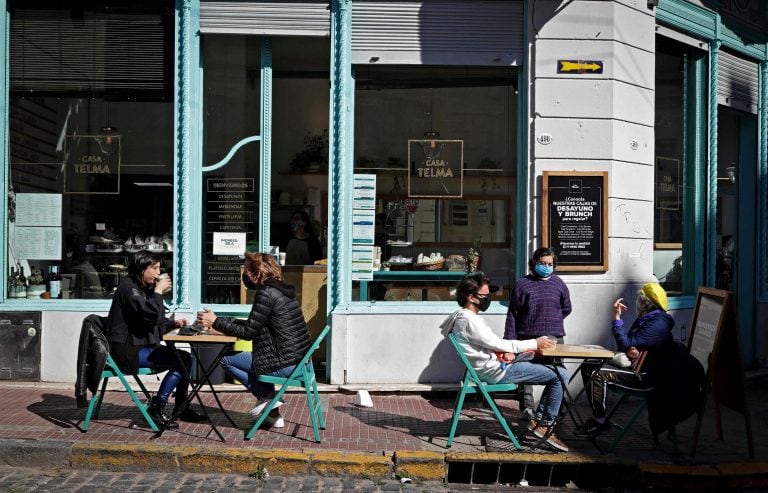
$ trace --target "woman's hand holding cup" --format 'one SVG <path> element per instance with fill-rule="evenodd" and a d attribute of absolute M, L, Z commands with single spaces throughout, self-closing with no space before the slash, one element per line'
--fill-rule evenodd
<path fill-rule="evenodd" d="M 207 308 L 203 308 L 203 310 L 197 313 L 197 323 L 207 328 L 212 328 L 215 321 L 217 317 L 214 312 Z"/>
<path fill-rule="evenodd" d="M 162 295 L 172 290 L 172 282 L 168 273 L 164 273 L 159 275 L 156 279 L 155 285 L 154 292 Z"/>
<path fill-rule="evenodd" d="M 541 336 L 536 339 L 537 343 L 537 350 L 541 350 L 554 348 L 557 342 L 556 338 L 552 336 Z"/>

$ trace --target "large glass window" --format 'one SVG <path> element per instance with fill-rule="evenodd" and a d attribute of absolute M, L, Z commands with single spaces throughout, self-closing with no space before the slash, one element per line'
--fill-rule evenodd
<path fill-rule="evenodd" d="M 250 299 L 240 282 L 241 256 L 222 250 L 222 238 L 244 237 L 248 251 L 275 251 L 281 254 L 284 277 L 297 288 L 297 294 L 308 320 L 318 313 L 318 299 L 323 298 L 326 274 L 324 265 L 314 266 L 325 258 L 327 218 L 329 71 L 330 50 L 328 38 L 296 37 L 277 37 L 268 39 L 271 64 L 261 59 L 262 45 L 268 41 L 255 36 L 225 35 L 207 35 L 203 40 L 204 80 L 204 164 L 210 165 L 221 161 L 237 143 L 248 137 L 260 135 L 262 117 L 260 103 L 262 87 L 267 90 L 271 109 L 271 175 L 267 177 L 271 191 L 269 202 L 271 223 L 266 227 L 268 238 L 259 238 L 261 214 L 259 209 L 262 171 L 259 142 L 245 145 L 222 167 L 203 175 L 203 205 L 205 254 L 202 281 L 203 303 L 249 303 Z M 261 65 L 271 66 L 271 81 L 262 80 Z"/>
<path fill-rule="evenodd" d="M 10 178 L 9 192 L 8 259 L 11 271 L 7 289 L 9 298 L 109 298 L 124 274 L 131 254 L 145 247 L 163 254 L 163 267 L 171 270 L 173 250 L 173 44 L 174 3 L 169 1 L 143 2 L 53 2 L 12 0 L 8 4 L 10 20 L 9 116 Z M 58 285 L 45 281 L 55 271 L 62 278 Z"/>
<path fill-rule="evenodd" d="M 695 251 L 693 209 L 689 205 L 697 192 L 695 186 L 696 162 L 703 153 L 701 147 L 705 140 L 701 134 L 704 128 L 698 128 L 703 104 L 702 80 L 696 69 L 697 64 L 701 64 L 703 53 L 661 36 L 657 36 L 656 54 L 655 105 L 655 164 L 654 231 L 654 274 L 670 295 L 693 294 L 695 266 L 693 260 Z"/>
<path fill-rule="evenodd" d="M 515 214 L 514 185 L 515 181 L 516 71 L 511 68 L 441 67 L 391 67 L 359 67 L 355 73 L 355 173 L 376 175 L 375 245 L 373 282 L 355 283 L 353 299 L 392 301 L 435 301 L 451 299 L 450 290 L 466 269 L 481 269 L 490 275 L 493 282 L 507 288 L 514 280 L 513 218 Z"/>

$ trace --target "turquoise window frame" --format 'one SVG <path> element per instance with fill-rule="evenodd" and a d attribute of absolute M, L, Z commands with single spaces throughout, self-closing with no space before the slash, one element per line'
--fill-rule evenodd
<path fill-rule="evenodd" d="M 190 282 L 190 272 L 199 272 L 199 262 L 195 265 L 196 256 L 188 252 L 200 251 L 200 222 L 193 220 L 197 212 L 190 205 L 195 203 L 189 199 L 200 184 L 191 179 L 199 169 L 200 154 L 192 142 L 199 142 L 192 136 L 200 136 L 198 119 L 192 116 L 196 103 L 200 101 L 199 70 L 196 77 L 191 67 L 199 67 L 199 0 L 176 0 L 174 58 L 175 62 L 174 121 L 175 136 L 174 157 L 174 237 L 178 239 L 175 245 L 174 260 L 174 292 L 168 308 L 174 311 L 191 309 L 190 299 L 200 300 L 199 287 Z M 7 290 L 8 259 L 7 255 L 8 235 L 8 210 L 4 205 L 0 210 L 0 241 L 4 246 L 0 261 L 0 311 L 20 311 L 107 312 L 112 300 L 9 300 Z M 0 0 L 0 28 L 3 34 L 0 49 L 0 67 L 4 75 L 0 80 L 0 110 L 3 116 L 2 127 L 0 179 L 3 184 L 8 184 L 9 148 L 8 142 L 9 134 L 9 69 L 10 19 L 6 0 Z M 0 191 L 0 202 L 8 204 L 8 188 L 4 185 Z M 192 235 L 197 228 L 198 234 Z"/>
<path fill-rule="evenodd" d="M 332 66 L 331 71 L 331 102 L 338 101 L 333 107 L 331 113 L 330 155 L 331 171 L 329 178 L 329 197 L 331 201 L 329 219 L 328 278 L 328 301 L 329 313 L 375 313 L 379 314 L 396 313 L 442 314 L 455 308 L 455 301 L 396 302 L 352 301 L 351 261 L 348 257 L 352 245 L 350 232 L 352 223 L 350 201 L 353 183 L 354 107 L 355 75 L 351 63 L 351 0 L 334 0 L 332 4 L 331 25 Z M 517 88 L 516 174 L 516 200 L 518 204 L 528 204 L 527 181 L 519 178 L 527 175 L 527 118 L 527 78 L 528 64 L 527 57 L 523 57 L 522 63 L 518 67 Z M 516 276 L 527 271 L 527 258 L 519 252 L 525 252 L 527 247 L 527 237 L 523 237 L 527 227 L 527 208 L 517 206 L 516 210 L 514 247 L 516 251 L 515 260 Z M 486 313 L 506 313 L 507 307 L 495 301 Z M 528 17 L 528 0 L 524 0 L 523 19 Z M 522 39 L 527 39 L 527 23 L 523 22 Z M 343 155 L 334 149 L 344 149 Z"/>
<path fill-rule="evenodd" d="M 703 190 L 707 182 L 716 184 L 706 189 L 706 196 L 692 198 L 695 212 L 696 238 L 704 248 L 698 249 L 694 257 L 696 270 L 705 265 L 704 276 L 695 275 L 696 282 L 712 286 L 715 279 L 715 259 L 704 252 L 714 252 L 716 243 L 716 220 L 717 92 L 717 58 L 721 48 L 725 48 L 760 61 L 759 80 L 758 127 L 758 177 L 760 181 L 760 206 L 757 213 L 757 252 L 766 252 L 768 244 L 768 190 L 766 162 L 768 142 L 768 132 L 766 120 L 768 113 L 764 100 L 768 93 L 766 87 L 766 80 L 768 72 L 768 43 L 745 45 L 740 34 L 725 26 L 717 12 L 692 4 L 685 0 L 660 0 L 656 10 L 656 18 L 658 23 L 701 39 L 709 43 L 709 55 L 708 66 L 697 67 L 702 73 L 694 77 L 706 79 L 708 93 L 707 110 L 703 125 L 690 134 L 694 139 L 707 138 L 708 156 L 715 156 L 707 161 L 707 156 L 692 157 L 698 164 L 695 174 L 696 190 Z M 768 262 L 765 255 L 757 255 L 759 277 L 756 288 L 756 295 L 759 302 L 768 303 Z M 693 297 L 684 296 L 670 299 L 670 308 L 675 309 L 693 308 L 695 301 Z M 699 119 L 698 112 L 693 121 Z M 709 163 L 705 171 L 704 163 Z"/>

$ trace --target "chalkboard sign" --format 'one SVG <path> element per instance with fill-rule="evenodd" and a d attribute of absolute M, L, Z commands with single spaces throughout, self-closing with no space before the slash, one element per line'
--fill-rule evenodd
<path fill-rule="evenodd" d="M 716 338 L 723 323 L 728 296 L 728 292 L 712 292 L 706 288 L 702 288 L 699 293 L 692 325 L 692 330 L 689 342 L 689 353 L 698 359 L 704 368 L 705 372 L 709 371 L 710 358 L 715 346 Z"/>
<path fill-rule="evenodd" d="M 750 457 L 754 456 L 749 410 L 746 399 L 746 390 L 736 306 L 731 292 L 712 288 L 700 287 L 691 326 L 691 332 L 688 344 L 689 353 L 696 358 L 704 367 L 715 406 L 715 413 L 717 424 L 718 438 L 723 440 L 719 406 L 722 405 L 744 415 Z M 691 455 L 695 454 L 702 423 L 705 401 L 699 411 L 694 434 Z"/>
<path fill-rule="evenodd" d="M 608 200 L 607 179 L 607 172 L 558 172 L 544 171 L 543 178 L 542 229 L 543 245 L 553 248 L 557 252 L 558 271 L 604 271 L 608 270 L 607 247 L 607 204 Z"/>

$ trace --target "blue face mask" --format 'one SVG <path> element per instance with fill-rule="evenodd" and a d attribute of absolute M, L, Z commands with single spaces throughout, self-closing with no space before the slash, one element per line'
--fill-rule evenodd
<path fill-rule="evenodd" d="M 538 276 L 542 278 L 546 278 L 551 276 L 555 268 L 541 264 L 537 264 L 534 268 L 534 273 Z"/>

